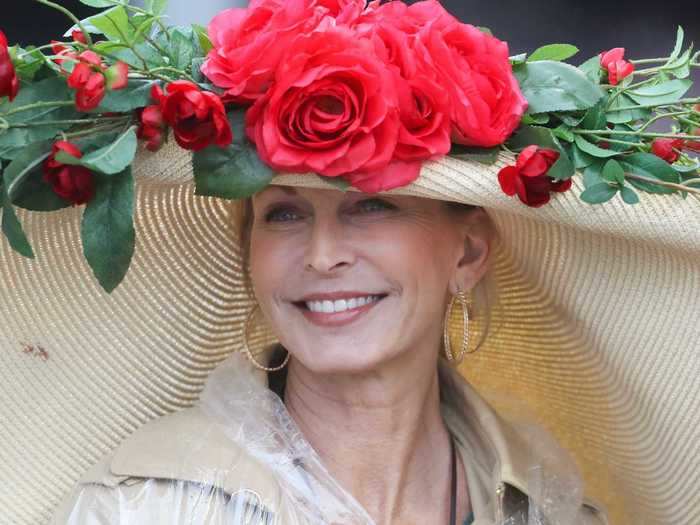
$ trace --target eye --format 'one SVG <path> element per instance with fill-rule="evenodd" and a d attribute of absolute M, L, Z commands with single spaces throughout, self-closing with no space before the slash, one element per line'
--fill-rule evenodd
<path fill-rule="evenodd" d="M 357 207 L 369 212 L 389 210 L 395 208 L 395 206 L 384 200 L 379 198 L 371 198 L 362 200 L 357 203 Z"/>
<path fill-rule="evenodd" d="M 265 218 L 265 222 L 289 222 L 293 220 L 298 216 L 293 210 L 292 208 L 284 206 L 278 206 L 266 213 Z"/>

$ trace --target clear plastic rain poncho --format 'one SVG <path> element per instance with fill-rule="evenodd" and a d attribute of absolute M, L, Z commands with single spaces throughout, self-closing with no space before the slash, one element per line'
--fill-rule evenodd
<path fill-rule="evenodd" d="M 197 406 L 181 413 L 199 414 L 188 427 L 163 428 L 152 446 L 161 457 L 174 441 L 177 445 L 172 452 L 173 473 L 180 472 L 175 466 L 188 464 L 191 472 L 187 479 L 165 476 L 156 469 L 157 476 L 148 476 L 148 465 L 138 465 L 139 474 L 115 475 L 109 468 L 115 452 L 106 456 L 73 490 L 54 515 L 51 525 L 159 525 L 281 525 L 375 525 L 360 504 L 331 477 L 318 456 L 301 434 L 282 401 L 267 385 L 265 375 L 253 369 L 244 357 L 236 353 L 224 361 L 210 374 Z M 525 487 L 515 489 L 502 479 L 502 453 L 487 444 L 494 436 L 485 436 L 474 417 L 484 419 L 484 412 L 463 394 L 476 395 L 456 371 L 441 363 L 440 376 L 444 419 L 455 437 L 465 466 L 476 525 L 565 525 L 604 524 L 604 520 L 582 504 L 582 483 L 574 464 L 543 430 L 532 424 L 519 425 L 516 433 L 520 450 L 530 450 L 526 457 L 508 458 L 526 471 Z M 210 457 L 215 446 L 221 458 L 220 465 L 196 464 L 204 449 Z M 149 450 L 143 450 L 147 464 Z M 265 487 L 265 494 L 256 488 Z"/>

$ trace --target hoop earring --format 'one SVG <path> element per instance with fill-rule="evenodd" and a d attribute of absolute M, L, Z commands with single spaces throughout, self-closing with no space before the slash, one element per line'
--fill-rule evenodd
<path fill-rule="evenodd" d="M 467 351 L 469 340 L 469 316 L 467 306 L 468 305 L 466 293 L 458 289 L 458 291 L 451 299 L 445 314 L 444 325 L 444 330 L 443 337 L 446 357 L 451 363 L 460 364 L 467 353 L 472 353 Z M 456 299 L 462 307 L 463 319 L 463 326 L 462 339 L 459 354 L 455 357 L 452 352 L 449 330 L 449 323 L 453 306 Z"/>
<path fill-rule="evenodd" d="M 259 306 L 257 302 L 254 307 L 251 309 L 246 318 L 243 329 L 243 345 L 244 351 L 254 367 L 267 372 L 271 372 L 280 370 L 286 366 L 290 358 L 290 353 L 287 351 L 287 355 L 281 365 L 274 367 L 268 367 L 261 364 L 256 360 L 248 345 L 248 324 L 254 313 Z"/>

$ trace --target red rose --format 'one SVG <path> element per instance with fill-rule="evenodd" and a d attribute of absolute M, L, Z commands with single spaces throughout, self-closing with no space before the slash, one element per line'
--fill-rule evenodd
<path fill-rule="evenodd" d="M 95 53 L 91 51 L 85 51 L 78 55 L 79 62 L 75 65 L 73 70 L 67 81 L 69 87 L 76 90 L 76 106 L 79 111 L 88 111 L 97 107 L 106 93 L 106 84 L 100 57 Z"/>
<path fill-rule="evenodd" d="M 401 28 L 410 18 L 408 14 L 410 8 L 401 2 L 393 2 L 385 5 L 376 10 L 379 14 L 371 28 L 366 28 L 366 37 L 372 41 L 377 56 L 387 63 L 395 67 L 399 77 L 395 83 L 400 114 L 400 128 L 397 147 L 394 155 L 396 159 L 407 161 L 420 161 L 442 156 L 448 153 L 451 147 L 450 134 L 451 125 L 450 118 L 451 109 L 449 96 L 443 86 L 437 83 L 433 69 L 414 53 L 412 47 L 413 37 Z"/>
<path fill-rule="evenodd" d="M 689 139 L 684 141 L 684 146 L 683 144 L 684 149 L 700 153 L 700 127 L 698 127 L 693 129 L 689 134 L 694 135 L 699 138 L 692 140 Z M 696 107 L 696 111 L 700 111 L 697 105 Z"/>
<path fill-rule="evenodd" d="M 395 81 L 397 77 L 384 62 L 377 58 L 369 41 L 357 38 L 355 33 L 345 27 L 337 27 L 298 38 L 279 67 L 272 88 L 248 110 L 246 116 L 246 130 L 249 138 L 256 144 L 259 158 L 278 171 L 313 172 L 327 176 L 338 176 L 352 173 L 361 174 L 380 173 L 391 162 L 397 142 L 399 126 Z"/>
<path fill-rule="evenodd" d="M 467 145 L 488 147 L 502 144 L 518 126 L 527 107 L 527 102 L 520 90 L 517 80 L 513 74 L 507 44 L 469 24 L 460 23 L 455 18 L 451 23 L 448 14 L 441 16 L 437 25 L 427 23 L 418 33 L 414 51 L 435 69 L 440 83 L 450 96 L 452 109 L 452 141 Z M 431 1 L 421 8 L 435 10 L 443 9 L 437 2 Z"/>
<path fill-rule="evenodd" d="M 325 17 L 339 16 L 339 20 L 350 20 L 354 12 L 359 12 L 364 4 L 362 0 L 258 0 L 250 3 L 248 9 L 234 8 L 223 11 L 213 18 L 208 27 L 209 36 L 214 46 L 202 68 L 203 73 L 217 86 L 226 90 L 225 99 L 238 102 L 253 102 L 262 96 L 269 87 L 282 56 L 298 35 L 311 33 Z"/>
<path fill-rule="evenodd" d="M 78 55 L 73 49 L 64 45 L 61 41 L 52 40 L 51 45 L 53 54 L 57 56 L 53 61 L 60 66 L 67 59 L 77 59 Z M 65 57 L 66 58 L 58 58 L 58 56 Z"/>
<path fill-rule="evenodd" d="M 85 35 L 81 30 L 77 29 L 76 29 L 71 32 L 71 36 L 75 42 L 78 42 L 87 45 L 87 39 Z"/>
<path fill-rule="evenodd" d="M 600 54 L 600 62 L 602 67 L 608 71 L 608 79 L 611 85 L 617 85 L 622 79 L 631 74 L 634 70 L 634 65 L 631 63 L 623 59 L 625 51 L 625 48 L 615 48 Z"/>
<path fill-rule="evenodd" d="M 684 139 L 677 139 L 657 138 L 653 140 L 651 148 L 652 153 L 671 164 L 677 161 L 680 155 L 678 150 L 684 147 Z"/>
<path fill-rule="evenodd" d="M 19 88 L 19 81 L 9 52 L 7 39 L 4 33 L 0 30 L 0 97 L 9 97 L 10 102 L 14 99 L 18 92 Z"/>
<path fill-rule="evenodd" d="M 159 102 L 163 118 L 173 129 L 176 141 L 182 148 L 194 151 L 200 150 L 212 144 L 223 147 L 229 145 L 233 139 L 231 130 L 222 101 L 215 93 L 203 91 L 194 83 L 180 80 L 169 83 L 166 88 L 166 95 L 157 85 L 153 91 L 155 97 Z"/>
<path fill-rule="evenodd" d="M 515 166 L 507 166 L 499 171 L 498 178 L 502 190 L 509 196 L 517 194 L 521 201 L 531 207 L 538 207 L 547 203 L 550 199 L 550 191 L 563 192 L 569 189 L 573 183 L 571 179 L 556 181 L 545 174 L 559 157 L 559 153 L 553 150 L 532 145 L 527 147 L 518 155 Z"/>
<path fill-rule="evenodd" d="M 151 151 L 157 151 L 162 145 L 164 138 L 164 133 L 166 125 L 159 105 L 151 105 L 141 109 L 139 117 L 140 125 L 137 131 L 138 138 L 147 141 L 146 148 Z"/>
<path fill-rule="evenodd" d="M 53 146 L 51 154 L 43 164 L 44 172 L 43 180 L 51 184 L 53 191 L 61 197 L 75 204 L 83 204 L 89 201 L 94 195 L 94 188 L 93 173 L 86 168 L 81 166 L 66 165 L 56 161 L 55 156 L 58 151 L 63 151 L 77 158 L 82 157 L 82 153 L 77 146 L 69 142 L 63 141 L 57 141 Z"/>

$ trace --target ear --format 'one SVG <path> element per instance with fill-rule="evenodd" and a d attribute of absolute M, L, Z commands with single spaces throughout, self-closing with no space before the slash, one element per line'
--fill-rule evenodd
<path fill-rule="evenodd" d="M 467 214 L 459 231 L 460 238 L 462 242 L 456 252 L 455 263 L 453 267 L 453 275 L 449 286 L 451 294 L 456 294 L 459 286 L 462 291 L 467 292 L 473 288 L 481 279 L 489 268 L 489 256 L 493 247 L 495 236 L 494 228 L 490 218 L 483 208 L 477 208 Z"/>

